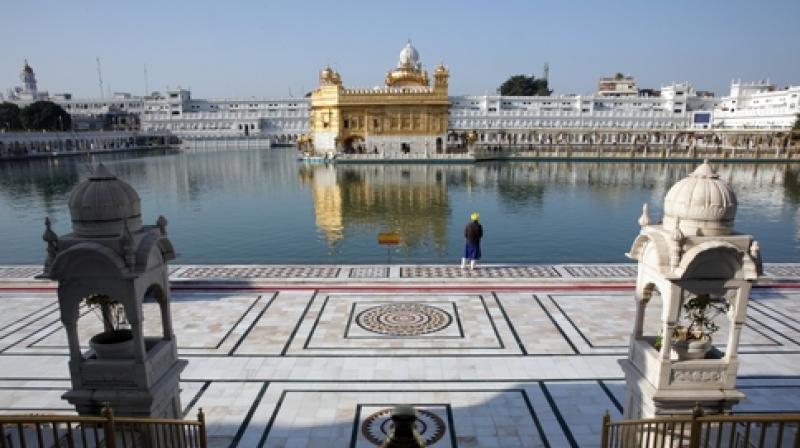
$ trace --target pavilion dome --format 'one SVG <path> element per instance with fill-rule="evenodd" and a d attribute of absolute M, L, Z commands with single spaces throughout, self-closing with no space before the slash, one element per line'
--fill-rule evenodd
<path fill-rule="evenodd" d="M 685 235 L 699 235 L 708 236 L 727 235 L 732 233 L 737 206 L 737 198 L 732 188 L 724 181 L 718 175 L 706 161 L 699 166 L 687 177 L 676 183 L 667 193 L 664 200 L 664 213 L 663 226 L 665 230 L 673 230 L 677 220 L 681 231 Z"/>
<path fill-rule="evenodd" d="M 421 65 L 419 61 L 420 57 L 418 52 L 414 46 L 412 45 L 410 39 L 400 53 L 399 57 L 399 61 L 398 68 L 403 67 L 409 67 L 419 69 Z"/>
<path fill-rule="evenodd" d="M 131 232 L 135 232 L 141 228 L 141 206 L 139 194 L 127 183 L 119 179 L 101 163 L 89 178 L 76 186 L 70 194 L 69 205 L 74 232 L 79 236 L 90 237 L 118 236 L 122 233 L 126 222 Z"/>

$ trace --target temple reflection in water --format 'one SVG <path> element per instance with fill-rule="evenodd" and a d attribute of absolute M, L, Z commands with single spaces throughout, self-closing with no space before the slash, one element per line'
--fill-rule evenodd
<path fill-rule="evenodd" d="M 445 179 L 463 171 L 463 167 L 424 165 L 342 165 L 337 166 L 305 165 L 300 168 L 300 179 L 310 184 L 317 225 L 330 245 L 344 239 L 344 231 L 392 231 L 400 233 L 403 247 L 415 247 L 430 243 L 437 252 L 442 252 L 446 247 L 448 222 L 450 210 Z"/>
<path fill-rule="evenodd" d="M 353 234 L 364 232 L 376 237 L 379 231 L 398 231 L 405 249 L 430 247 L 438 253 L 454 252 L 447 244 L 458 240 L 457 235 L 450 235 L 466 216 L 453 216 L 453 195 L 489 195 L 497 199 L 493 207 L 504 213 L 527 212 L 543 208 L 546 195 L 564 194 L 574 190 L 588 191 L 594 206 L 615 208 L 627 200 L 626 193 L 632 190 L 647 191 L 651 204 L 659 204 L 655 199 L 663 197 L 669 186 L 692 170 L 695 164 L 591 163 L 508 163 L 498 162 L 473 165 L 398 165 L 394 164 L 374 165 L 302 165 L 299 169 L 299 180 L 310 187 L 317 229 L 330 246 L 336 246 Z M 743 203 L 770 204 L 759 212 L 764 218 L 778 220 L 777 214 L 783 202 L 800 203 L 800 187 L 796 167 L 734 164 L 719 166 L 718 171 L 722 178 L 736 186 Z M 480 201 L 470 201 L 477 207 L 481 207 Z"/>

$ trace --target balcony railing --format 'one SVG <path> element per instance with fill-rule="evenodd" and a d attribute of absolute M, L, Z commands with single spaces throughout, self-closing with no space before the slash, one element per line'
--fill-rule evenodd
<path fill-rule="evenodd" d="M 703 415 L 698 406 L 690 416 L 665 417 L 635 420 L 611 421 L 608 413 L 604 414 L 601 438 L 601 448 L 657 448 L 710 448 L 769 448 L 800 447 L 800 414 L 763 414 Z"/>
<path fill-rule="evenodd" d="M 55 447 L 74 448 L 203 448 L 207 448 L 206 429 L 202 408 L 198 413 L 196 421 L 187 420 L 121 417 L 115 417 L 107 406 L 100 416 L 34 415 L 12 415 L 0 416 L 0 448 L 51 448 Z"/>

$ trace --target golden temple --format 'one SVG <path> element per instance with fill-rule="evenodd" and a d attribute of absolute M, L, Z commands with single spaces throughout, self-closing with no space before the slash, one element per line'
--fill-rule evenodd
<path fill-rule="evenodd" d="M 311 94 L 310 141 L 317 153 L 371 153 L 383 156 L 394 154 L 410 154 L 418 156 L 444 152 L 448 120 L 448 86 L 449 70 L 441 63 L 434 69 L 432 86 L 422 65 L 417 51 L 409 41 L 401 51 L 397 67 L 387 72 L 384 86 L 372 88 L 345 88 L 339 73 L 327 66 L 319 73 L 320 86 Z"/>

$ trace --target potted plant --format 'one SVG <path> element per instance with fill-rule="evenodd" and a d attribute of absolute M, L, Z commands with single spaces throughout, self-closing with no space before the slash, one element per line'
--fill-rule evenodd
<path fill-rule="evenodd" d="M 104 331 L 92 337 L 89 342 L 90 346 L 94 351 L 98 359 L 124 359 L 133 357 L 134 351 L 133 335 L 130 329 L 122 328 L 125 317 L 123 306 L 114 298 L 100 294 L 87 297 L 86 303 L 95 314 L 99 316 L 104 325 Z"/>
<path fill-rule="evenodd" d="M 726 313 L 731 306 L 724 298 L 713 298 L 708 294 L 700 294 L 683 303 L 684 314 L 682 318 L 687 324 L 676 326 L 672 336 L 673 340 L 672 348 L 677 354 L 679 360 L 696 359 L 703 359 L 712 346 L 712 335 L 719 330 L 719 326 L 715 324 L 714 318 L 720 314 Z"/>

